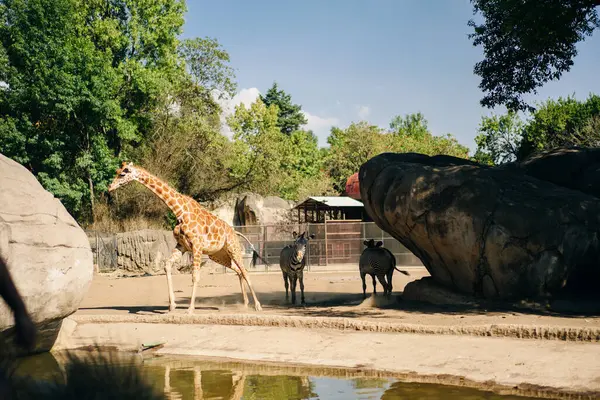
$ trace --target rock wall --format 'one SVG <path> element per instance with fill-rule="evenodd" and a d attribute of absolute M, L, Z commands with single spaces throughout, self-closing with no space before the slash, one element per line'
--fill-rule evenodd
<path fill-rule="evenodd" d="M 0 154 L 0 252 L 7 262 L 10 272 L 31 316 L 40 331 L 36 351 L 47 351 L 52 347 L 60 328 L 62 319 L 76 311 L 89 287 L 93 276 L 93 256 L 85 233 L 58 199 L 44 189 L 28 170 L 14 161 Z M 13 323 L 12 314 L 4 302 L 0 300 L 0 348 L 5 350 L 13 347 Z"/>

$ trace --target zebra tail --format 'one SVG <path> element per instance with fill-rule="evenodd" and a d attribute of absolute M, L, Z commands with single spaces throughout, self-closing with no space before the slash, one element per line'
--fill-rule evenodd
<path fill-rule="evenodd" d="M 399 272 L 405 275 L 410 276 L 410 274 L 406 271 L 398 269 L 395 265 L 394 268 L 395 269 Z"/>

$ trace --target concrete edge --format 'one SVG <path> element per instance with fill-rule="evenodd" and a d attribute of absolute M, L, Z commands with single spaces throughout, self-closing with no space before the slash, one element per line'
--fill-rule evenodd
<path fill-rule="evenodd" d="M 425 325 L 385 322 L 337 317 L 314 317 L 271 315 L 206 313 L 193 315 L 181 314 L 143 315 L 72 315 L 68 317 L 78 323 L 151 323 L 184 324 L 225 325 L 265 326 L 317 329 L 351 330 L 356 331 L 442 335 L 461 335 L 546 340 L 557 340 L 579 342 L 600 342 L 600 328 L 497 324 L 457 326 L 447 326 Z"/>

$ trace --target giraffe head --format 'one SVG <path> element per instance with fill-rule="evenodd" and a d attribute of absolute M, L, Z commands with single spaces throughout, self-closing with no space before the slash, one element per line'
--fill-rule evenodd
<path fill-rule="evenodd" d="M 302 260 L 306 251 L 306 247 L 309 239 L 314 239 L 315 235 L 313 234 L 307 236 L 305 231 L 299 235 L 294 231 L 293 234 L 295 240 L 293 245 L 297 261 L 298 260 Z"/>
<path fill-rule="evenodd" d="M 375 248 L 383 246 L 383 242 L 381 241 L 379 241 L 375 242 L 374 239 L 364 240 L 364 245 L 368 248 Z"/>
<path fill-rule="evenodd" d="M 108 188 L 109 192 L 113 191 L 122 186 L 138 178 L 140 173 L 138 169 L 134 166 L 132 162 L 123 162 L 121 168 L 116 170 L 116 175 L 113 181 Z"/>

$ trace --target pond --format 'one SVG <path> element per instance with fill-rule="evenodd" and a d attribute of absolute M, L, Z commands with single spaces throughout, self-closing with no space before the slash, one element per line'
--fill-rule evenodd
<path fill-rule="evenodd" d="M 204 399 L 219 400 L 282 400 L 329 399 L 333 400 L 352 399 L 379 399 L 384 400 L 405 399 L 451 400 L 455 399 L 470 400 L 484 399 L 489 400 L 525 400 L 534 398 L 511 395 L 503 395 L 467 388 L 425 383 L 408 383 L 373 372 L 364 372 L 333 368 L 286 366 L 276 366 L 245 362 L 228 362 L 200 359 L 195 357 L 153 356 L 140 356 L 136 358 L 136 364 L 140 365 L 145 375 L 156 389 L 167 394 L 169 399 L 196 400 Z M 64 358 L 59 354 L 47 353 L 24 359 L 17 368 L 17 374 L 33 376 L 45 380 L 57 379 L 62 381 L 62 365 Z"/>

